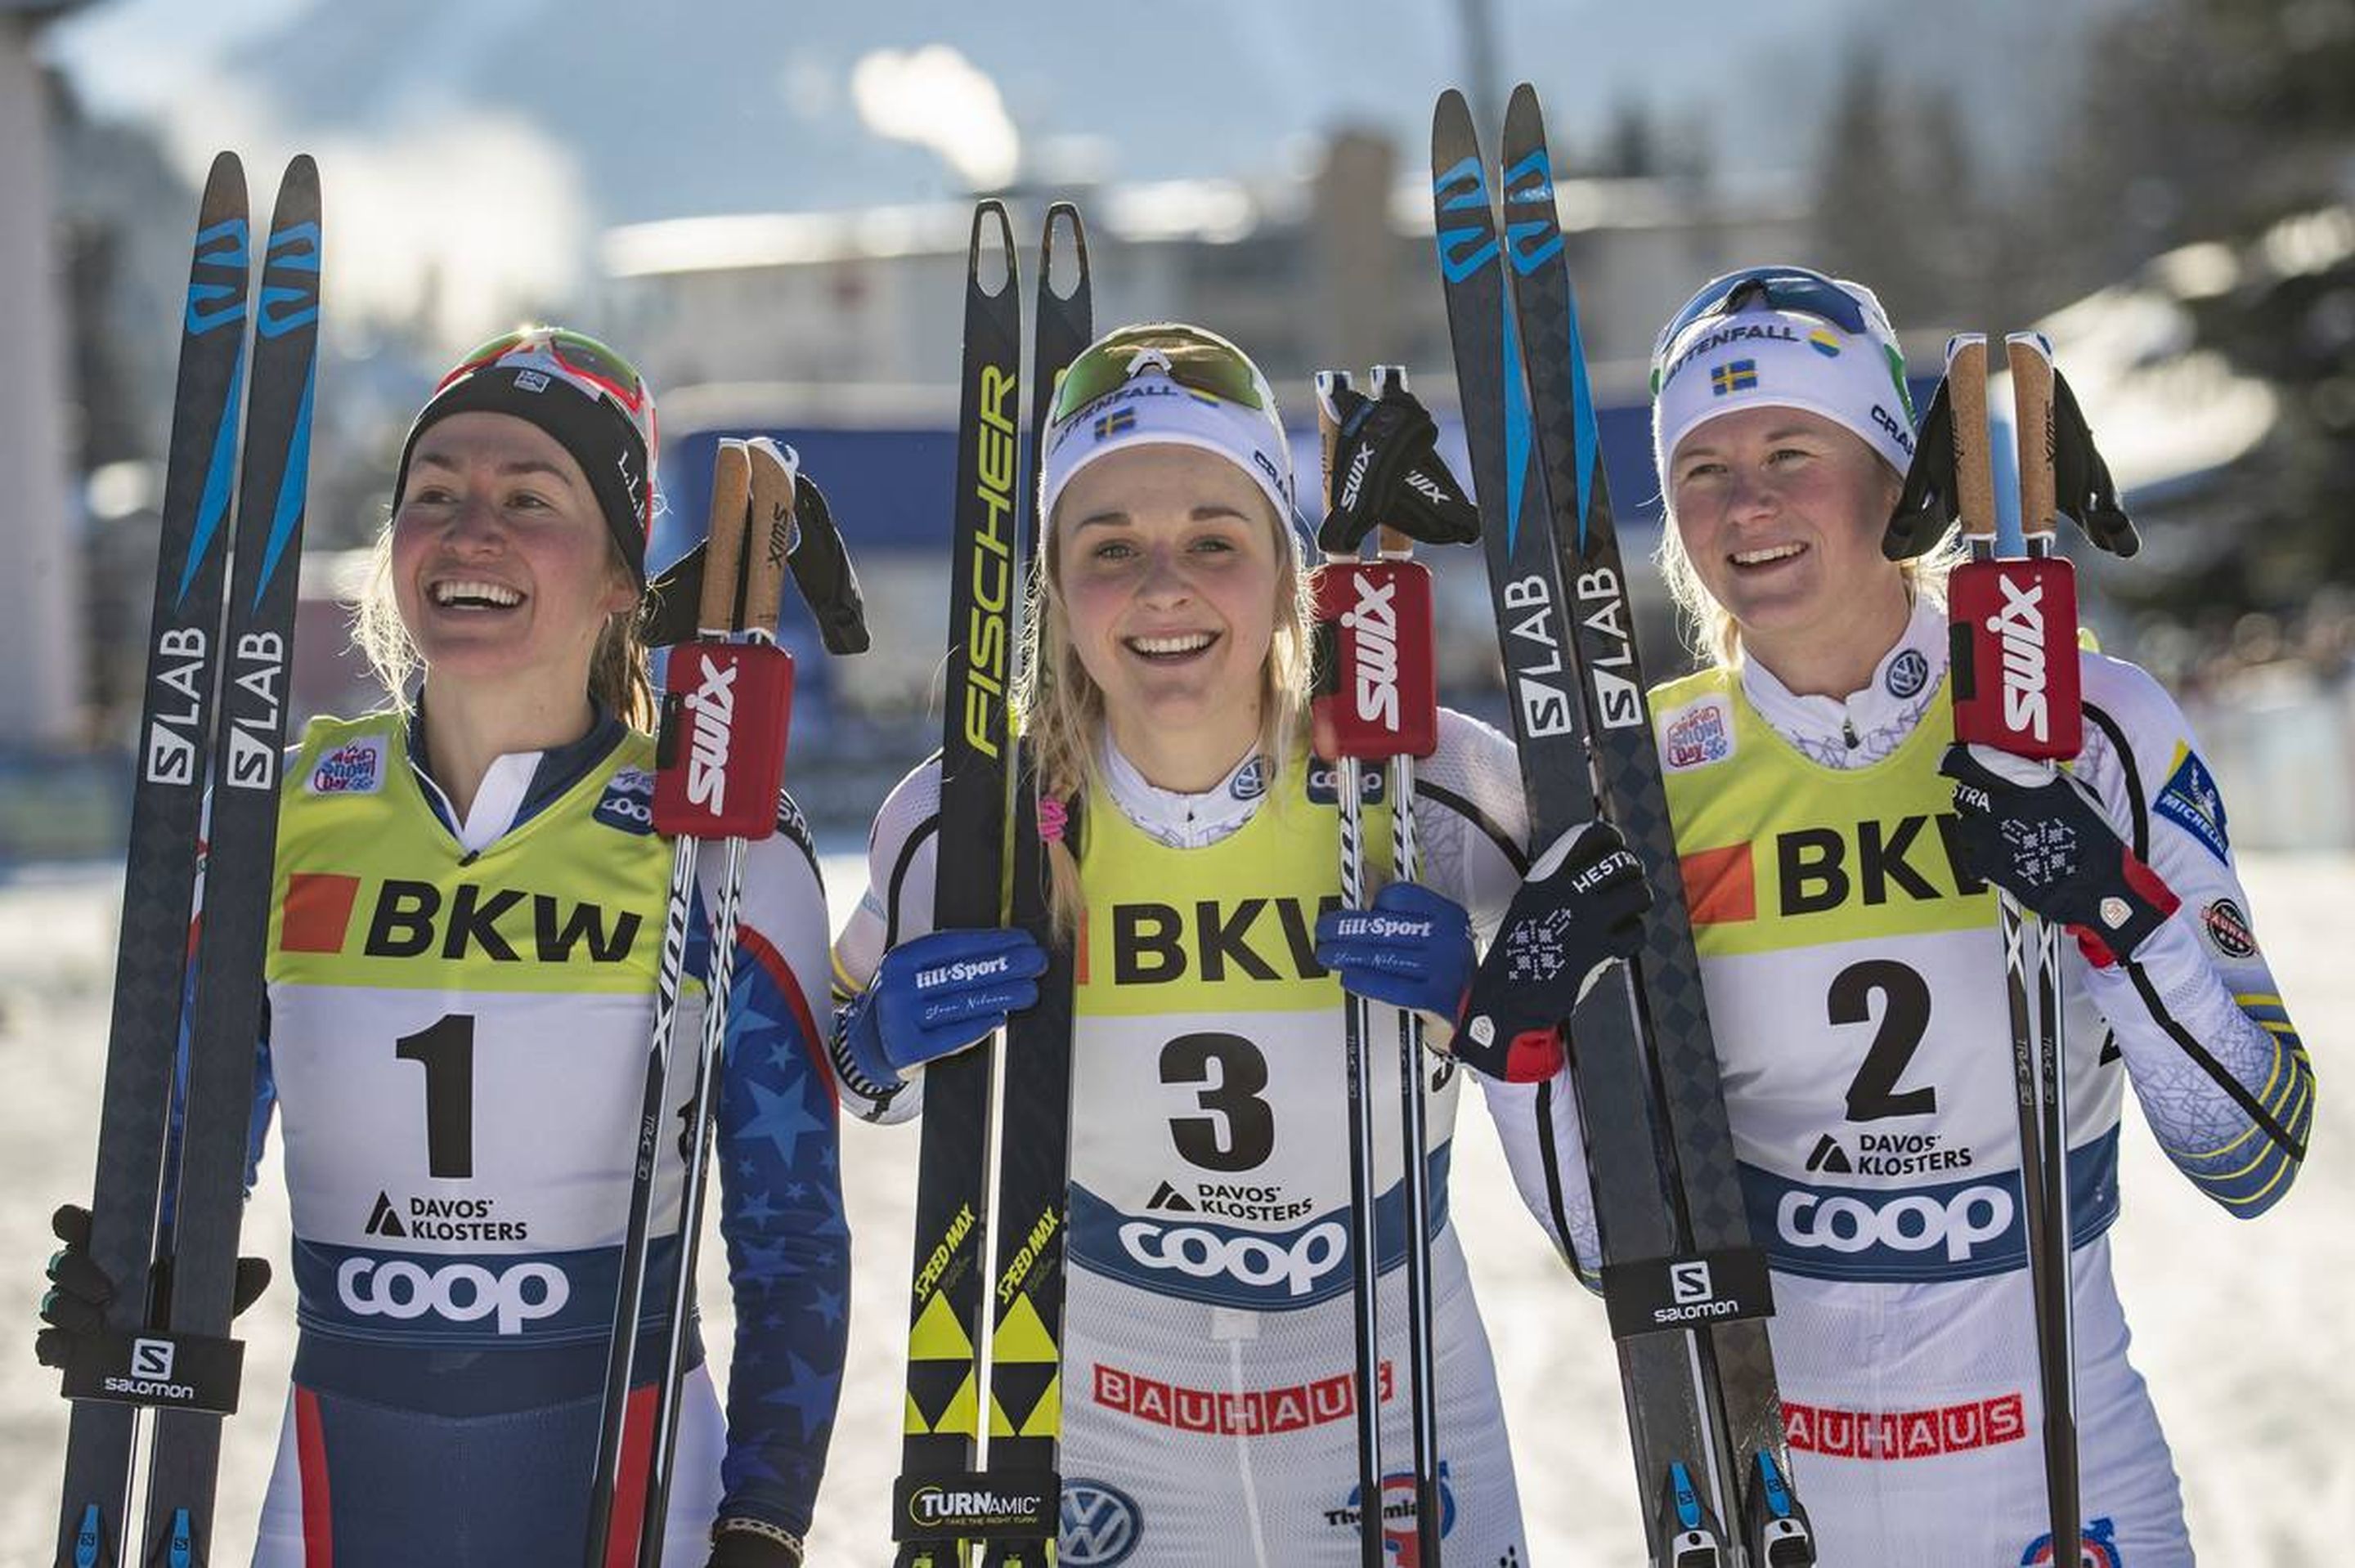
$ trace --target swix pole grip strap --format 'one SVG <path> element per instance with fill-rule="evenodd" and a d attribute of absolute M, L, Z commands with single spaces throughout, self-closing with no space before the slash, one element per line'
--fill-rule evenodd
<path fill-rule="evenodd" d="M 790 653 L 772 644 L 697 641 L 679 645 L 670 654 L 658 742 L 653 825 L 661 834 L 705 839 L 767 837 L 774 832 L 792 706 L 794 662 Z"/>
<path fill-rule="evenodd" d="M 1428 570 L 1412 562 L 1342 560 L 1324 564 L 1314 576 L 1318 674 L 1311 708 L 1317 754 L 1331 758 L 1385 759 L 1400 756 L 1428 757 L 1437 748 L 1437 710 L 1432 586 Z"/>
<path fill-rule="evenodd" d="M 2075 758 L 2083 744 L 2077 640 L 2078 618 L 2072 567 L 2062 557 L 1975 560 L 1955 569 L 1948 585 L 1955 738 L 2036 759 L 2059 760 Z"/>

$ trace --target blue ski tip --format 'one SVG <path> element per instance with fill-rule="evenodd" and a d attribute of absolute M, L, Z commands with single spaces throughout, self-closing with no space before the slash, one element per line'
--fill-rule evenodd
<path fill-rule="evenodd" d="M 73 1568 L 97 1568 L 101 1537 L 101 1514 L 99 1505 L 91 1503 L 85 1505 L 75 1538 Z"/>
<path fill-rule="evenodd" d="M 174 1513 L 166 1559 L 168 1568 L 195 1568 L 196 1560 L 192 1538 L 192 1521 L 187 1509 L 178 1509 Z"/>

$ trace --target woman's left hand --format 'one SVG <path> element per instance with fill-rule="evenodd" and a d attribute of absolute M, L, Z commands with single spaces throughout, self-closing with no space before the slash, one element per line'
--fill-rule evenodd
<path fill-rule="evenodd" d="M 1966 861 L 1974 874 L 1998 886 L 2041 918 L 2069 926 L 2090 963 L 2104 969 L 2132 954 L 2178 908 L 2178 896 L 2126 844 L 2085 785 L 2049 764 L 1955 743 L 1942 758 L 1941 772 L 1957 780 L 1954 795 Z"/>
<path fill-rule="evenodd" d="M 1316 961 L 1337 974 L 1347 991 L 1368 999 L 1433 1014 L 1452 1023 L 1459 1011 L 1476 961 L 1469 916 L 1457 903 L 1416 883 L 1396 882 L 1383 887 L 1369 910 L 1328 910 L 1316 921 Z"/>
<path fill-rule="evenodd" d="M 720 1520 L 714 1528 L 712 1547 L 705 1568 L 803 1568 L 804 1555 L 798 1536 L 761 1520 L 731 1519 Z"/>

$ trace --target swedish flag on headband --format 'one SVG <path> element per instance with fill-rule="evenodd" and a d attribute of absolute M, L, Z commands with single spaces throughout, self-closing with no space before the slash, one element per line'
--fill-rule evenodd
<path fill-rule="evenodd" d="M 1723 396 L 1731 392 L 1753 388 L 1759 384 L 1755 359 L 1741 359 L 1722 363 L 1713 367 L 1710 373 L 1712 395 Z"/>
<path fill-rule="evenodd" d="M 1093 421 L 1092 429 L 1093 439 L 1100 441 L 1123 432 L 1134 427 L 1136 418 L 1134 408 L 1124 408 L 1115 409 L 1100 417 Z"/>

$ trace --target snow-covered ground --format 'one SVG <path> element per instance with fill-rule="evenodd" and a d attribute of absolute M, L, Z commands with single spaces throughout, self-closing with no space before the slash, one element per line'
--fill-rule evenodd
<path fill-rule="evenodd" d="M 2138 1353 L 2176 1451 L 2203 1562 L 2232 1568 L 2338 1561 L 2355 1520 L 2355 1318 L 2343 1291 L 2355 1274 L 2355 1109 L 2336 1070 L 2350 1050 L 2343 1021 L 2354 1016 L 2355 859 L 2256 856 L 2244 868 L 2262 935 L 2324 1081 L 2315 1160 L 2283 1208 L 2254 1226 L 2232 1223 L 2176 1176 L 2139 1129 L 2127 1135 L 2116 1259 Z M 0 884 L 0 1568 L 48 1568 L 67 1408 L 29 1351 L 51 1207 L 87 1195 L 120 879 L 87 868 L 23 873 Z M 1521 1208 L 1478 1112 L 1466 1112 L 1456 1157 L 1454 1202 L 1504 1378 L 1536 1563 L 1544 1568 L 1629 1563 L 1641 1551 L 1614 1372 L 1599 1308 L 1570 1284 Z M 903 1297 L 916 1145 L 912 1128 L 846 1128 L 844 1165 L 858 1248 L 850 1369 L 809 1561 L 830 1567 L 883 1561 L 888 1491 L 898 1454 Z M 246 1412 L 229 1423 L 224 1446 L 217 1563 L 243 1563 L 273 1449 L 291 1346 L 283 1193 L 270 1169 L 248 1214 L 249 1245 L 278 1257 L 281 1281 L 240 1327 L 248 1340 Z M 863 868 L 853 855 L 827 861 L 837 911 L 849 908 Z M 727 1344 L 729 1305 L 712 1270 L 704 1297 L 714 1344 Z"/>

